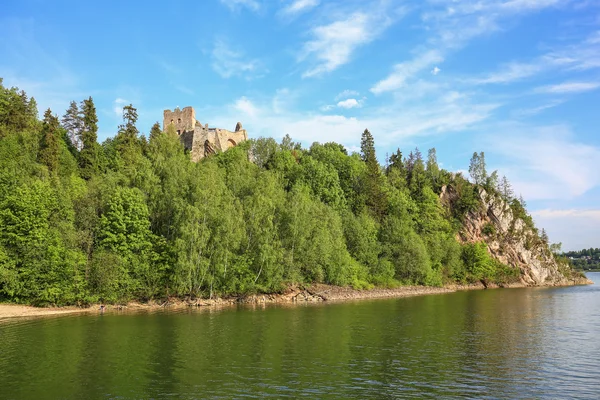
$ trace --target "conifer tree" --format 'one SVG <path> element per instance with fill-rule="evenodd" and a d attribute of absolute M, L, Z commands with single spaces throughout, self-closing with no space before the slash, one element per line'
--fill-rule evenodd
<path fill-rule="evenodd" d="M 82 149 L 80 155 L 79 162 L 81 169 L 81 176 L 86 179 L 90 179 L 98 170 L 98 153 L 97 134 L 98 128 L 97 124 L 98 120 L 94 103 L 92 97 L 90 97 L 82 102 L 81 109 L 83 124 L 83 129 L 81 135 Z"/>
<path fill-rule="evenodd" d="M 504 175 L 500 181 L 498 185 L 498 190 L 505 201 L 510 201 L 513 199 L 514 193 L 511 185 L 506 176 Z"/>
<path fill-rule="evenodd" d="M 490 190 L 494 190 L 497 188 L 498 184 L 498 173 L 495 169 L 486 180 L 486 189 Z"/>
<path fill-rule="evenodd" d="M 437 161 L 437 155 L 436 150 L 437 149 L 433 148 L 428 151 L 428 157 L 426 166 L 426 170 L 429 178 L 434 185 L 438 184 L 440 172 L 439 167 Z"/>
<path fill-rule="evenodd" d="M 540 237 L 543 242 L 543 243 L 547 244 L 549 243 L 549 239 L 547 234 L 544 228 L 543 227 L 541 233 Z"/>
<path fill-rule="evenodd" d="M 156 122 L 152 127 L 150 131 L 150 135 L 149 137 L 150 141 L 153 141 L 157 139 L 162 133 L 162 131 L 158 122 Z"/>
<path fill-rule="evenodd" d="M 372 169 L 377 162 L 375 153 L 374 140 L 372 135 L 367 128 L 365 129 L 362 135 L 361 140 L 361 156 L 363 161 Z"/>
<path fill-rule="evenodd" d="M 78 105 L 75 101 L 71 101 L 70 105 L 62 119 L 62 126 L 67 132 L 68 137 L 75 148 L 79 151 L 81 151 L 83 146 L 82 140 L 83 126 L 83 119 L 79 109 Z"/>
<path fill-rule="evenodd" d="M 119 131 L 117 137 L 117 142 L 119 143 L 119 147 L 121 151 L 125 148 L 134 146 L 138 144 L 138 136 L 139 132 L 136 126 L 136 124 L 138 117 L 137 110 L 131 104 L 123 107 L 123 123 L 119 127 Z"/>
<path fill-rule="evenodd" d="M 39 156 L 39 161 L 43 164 L 47 166 L 49 171 L 55 174 L 58 168 L 59 146 L 59 122 L 57 117 L 53 115 L 50 109 L 48 109 L 44 114 L 42 139 Z"/>
<path fill-rule="evenodd" d="M 364 189 L 366 196 L 366 202 L 377 218 L 382 218 L 385 211 L 385 196 L 381 189 L 381 171 L 376 156 L 373 136 L 366 128 L 361 137 L 361 156 L 366 165 L 366 176 L 364 182 Z"/>
<path fill-rule="evenodd" d="M 470 162 L 469 170 L 469 174 L 470 174 L 475 184 L 482 185 L 486 183 L 487 175 L 486 167 L 485 158 L 484 152 L 479 152 L 481 153 L 474 152 Z"/>
<path fill-rule="evenodd" d="M 409 154 L 408 158 L 405 161 L 406 168 L 408 175 L 410 175 L 414 166 L 416 159 L 415 155 L 412 150 Z"/>
<path fill-rule="evenodd" d="M 399 189 L 406 187 L 406 178 L 407 174 L 402 155 L 400 149 L 397 149 L 388 159 L 388 164 L 385 170 L 386 175 L 389 183 L 396 188 Z"/>

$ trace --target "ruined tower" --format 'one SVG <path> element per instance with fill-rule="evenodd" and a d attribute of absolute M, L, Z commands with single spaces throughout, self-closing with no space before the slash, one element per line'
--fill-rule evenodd
<path fill-rule="evenodd" d="M 238 122 L 234 132 L 225 129 L 215 128 L 209 128 L 207 124 L 203 125 L 195 119 L 195 110 L 188 106 L 181 110 L 177 108 L 173 110 L 164 110 L 163 129 L 165 132 L 172 123 L 186 150 L 190 151 L 192 161 L 196 162 L 208 155 L 224 151 L 248 139 L 246 129 L 242 129 L 242 125 Z"/>

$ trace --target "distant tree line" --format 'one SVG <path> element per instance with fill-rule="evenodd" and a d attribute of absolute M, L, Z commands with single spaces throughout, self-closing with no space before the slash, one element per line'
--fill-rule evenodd
<path fill-rule="evenodd" d="M 600 248 L 590 248 L 577 251 L 571 251 L 562 253 L 564 256 L 569 258 L 574 268 L 584 270 L 600 270 Z"/>
<path fill-rule="evenodd" d="M 317 282 L 361 288 L 410 284 L 441 285 L 448 282 L 499 281 L 518 278 L 518 270 L 501 264 L 490 256 L 485 243 L 460 244 L 456 238 L 466 214 L 480 207 L 480 187 L 508 201 L 516 214 L 534 226 L 522 200 L 515 199 L 508 180 L 486 172 L 484 153 L 474 154 L 470 170 L 473 182 L 439 167 L 435 149 L 429 150 L 425 158 L 417 148 L 405 156 L 398 148 L 381 167 L 377 160 L 374 139 L 367 129 L 361 136 L 361 152 L 350 154 L 340 143 L 315 143 L 306 149 L 287 136 L 279 143 L 271 138 L 255 139 L 193 164 L 173 129 L 163 132 L 157 122 L 146 137 L 137 128 L 137 110 L 131 105 L 123 107 L 123 121 L 114 136 L 98 144 L 98 118 L 92 97 L 72 103 L 61 119 L 48 109 L 38 121 L 36 101 L 17 89 L 3 87 L 0 80 L 0 300 L 36 304 L 81 304 L 178 297 L 206 297 L 280 291 L 289 286 Z M 451 214 L 439 201 L 443 185 L 453 185 L 459 196 Z"/>

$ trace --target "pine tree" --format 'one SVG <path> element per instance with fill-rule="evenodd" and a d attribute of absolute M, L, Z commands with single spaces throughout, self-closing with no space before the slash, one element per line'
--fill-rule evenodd
<path fill-rule="evenodd" d="M 498 190 L 505 201 L 510 201 L 513 199 L 514 193 L 511 185 L 506 176 L 504 175 L 500 181 L 498 185 Z"/>
<path fill-rule="evenodd" d="M 498 185 L 498 173 L 495 169 L 486 180 L 486 184 L 485 185 L 487 190 L 496 190 L 496 189 Z"/>
<path fill-rule="evenodd" d="M 68 137 L 75 148 L 79 151 L 81 151 L 83 146 L 82 140 L 83 126 L 83 119 L 79 109 L 78 105 L 75 101 L 71 101 L 70 105 L 62 119 L 62 126 L 67 132 Z"/>
<path fill-rule="evenodd" d="M 368 129 L 365 129 L 362 135 L 361 140 L 361 155 L 362 159 L 367 165 L 372 167 L 377 162 L 375 154 L 374 141 L 372 134 L 370 133 Z"/>
<path fill-rule="evenodd" d="M 405 161 L 406 169 L 408 174 L 410 175 L 414 166 L 416 159 L 416 158 L 413 152 L 411 151 L 409 154 L 408 158 Z"/>
<path fill-rule="evenodd" d="M 57 117 L 53 115 L 50 109 L 48 109 L 44 114 L 42 140 L 40 148 L 39 157 L 40 162 L 47 166 L 49 171 L 54 174 L 57 172 L 59 160 L 59 131 L 60 125 Z"/>
<path fill-rule="evenodd" d="M 407 174 L 402 155 L 400 149 L 396 149 L 398 150 L 389 157 L 388 165 L 385 171 L 389 182 L 393 186 L 397 188 L 402 188 L 407 186 L 406 178 Z"/>
<path fill-rule="evenodd" d="M 398 148 L 395 153 L 392 154 L 389 158 L 388 167 L 388 171 L 394 168 L 396 168 L 400 170 L 404 170 L 404 166 L 402 157 L 402 153 L 399 148 Z"/>
<path fill-rule="evenodd" d="M 421 161 L 421 162 L 423 161 L 423 157 L 421 152 L 420 151 L 418 147 L 416 147 L 414 152 L 415 162 Z"/>
<path fill-rule="evenodd" d="M 523 194 L 520 194 L 519 199 L 519 201 L 521 205 L 525 210 L 527 206 L 527 204 L 523 196 L 521 195 Z"/>
<path fill-rule="evenodd" d="M 98 119 L 96 113 L 96 109 L 92 97 L 82 101 L 81 108 L 83 127 L 81 135 L 82 148 L 79 159 L 81 170 L 81 176 L 86 179 L 90 179 L 98 170 L 98 154 L 97 133 L 98 129 L 97 125 Z"/>
<path fill-rule="evenodd" d="M 486 184 L 487 178 L 486 164 L 485 160 L 485 156 L 484 152 L 479 152 L 481 153 L 474 152 L 472 157 L 470 161 L 469 172 L 472 178 L 474 183 L 478 185 L 482 185 Z"/>
<path fill-rule="evenodd" d="M 543 243 L 547 244 L 549 243 L 549 239 L 547 234 L 544 228 L 543 227 L 541 233 L 540 237 L 543 242 Z"/>
<path fill-rule="evenodd" d="M 136 124 L 138 117 L 137 110 L 131 104 L 123 107 L 123 123 L 119 127 L 119 131 L 116 139 L 117 139 L 121 152 L 124 148 L 134 146 L 138 144 L 138 138 L 139 132 L 136 126 Z"/>
<path fill-rule="evenodd" d="M 149 137 L 150 141 L 153 141 L 157 139 L 163 133 L 158 122 L 156 122 L 152 127 L 150 131 L 150 135 Z"/>
<path fill-rule="evenodd" d="M 428 157 L 426 166 L 426 170 L 429 178 L 434 185 L 437 185 L 439 180 L 440 170 L 437 161 L 437 157 L 436 148 L 431 148 L 428 153 Z"/>
<path fill-rule="evenodd" d="M 363 186 L 366 194 L 366 203 L 373 212 L 378 218 L 382 218 L 385 211 L 385 205 L 386 201 L 385 196 L 381 189 L 381 171 L 376 156 L 373 136 L 366 128 L 361 137 L 361 156 L 367 167 L 366 175 Z"/>

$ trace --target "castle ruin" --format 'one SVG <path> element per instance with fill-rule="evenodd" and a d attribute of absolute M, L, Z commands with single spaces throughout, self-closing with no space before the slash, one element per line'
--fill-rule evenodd
<path fill-rule="evenodd" d="M 242 124 L 238 122 L 234 132 L 225 129 L 215 128 L 209 128 L 208 124 L 202 125 L 195 117 L 195 110 L 188 106 L 181 110 L 177 108 L 173 110 L 164 110 L 163 129 L 165 132 L 172 123 L 186 150 L 190 152 L 192 161 L 196 162 L 209 155 L 224 151 L 248 139 L 246 130 L 242 128 Z"/>

